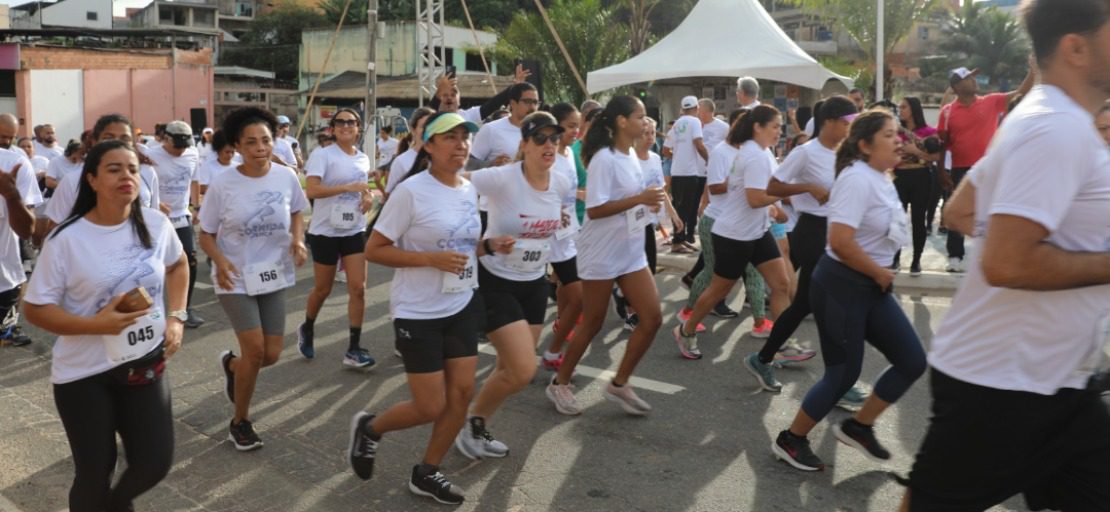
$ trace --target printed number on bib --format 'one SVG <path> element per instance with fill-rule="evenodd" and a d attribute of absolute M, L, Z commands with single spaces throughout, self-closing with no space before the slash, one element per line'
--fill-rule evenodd
<path fill-rule="evenodd" d="M 518 239 L 514 245 L 511 253 L 505 256 L 505 263 L 507 267 L 524 272 L 534 272 L 538 270 L 542 270 L 546 265 L 550 257 L 550 243 L 545 240 Z"/>
<path fill-rule="evenodd" d="M 441 292 L 445 293 L 460 293 L 478 287 L 475 257 L 471 255 L 463 271 L 457 274 L 447 272 L 443 272 L 443 280 Z"/>
<path fill-rule="evenodd" d="M 140 318 L 133 324 L 117 335 L 106 335 L 101 337 L 103 342 L 108 360 L 115 365 L 138 359 L 145 355 L 158 346 L 164 336 L 166 325 L 165 318 L 160 309 L 153 309 L 150 313 Z"/>
<path fill-rule="evenodd" d="M 635 235 L 642 232 L 645 226 L 646 226 L 650 223 L 650 219 L 647 208 L 641 205 L 625 211 L 625 214 L 628 226 L 628 234 Z"/>
<path fill-rule="evenodd" d="M 283 271 L 284 266 L 281 261 L 272 261 L 248 265 L 244 268 L 243 273 L 247 294 L 251 296 L 262 295 L 286 288 L 289 284 Z"/>
<path fill-rule="evenodd" d="M 190 226 L 190 215 L 183 215 L 176 217 L 171 217 L 171 223 L 173 228 L 176 229 L 185 228 Z"/>
<path fill-rule="evenodd" d="M 331 209 L 330 223 L 333 227 L 343 230 L 353 229 L 361 226 L 363 220 L 358 203 L 342 202 L 336 202 Z"/>

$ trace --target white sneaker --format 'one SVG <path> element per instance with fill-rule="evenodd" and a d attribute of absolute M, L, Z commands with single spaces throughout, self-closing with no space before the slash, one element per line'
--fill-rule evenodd
<path fill-rule="evenodd" d="M 557 384 L 555 380 L 553 380 L 546 388 L 545 393 L 548 399 L 554 404 L 557 411 L 562 414 L 567 415 L 577 415 L 581 414 L 581 410 L 573 393 L 573 389 L 570 384 L 564 385 Z"/>
<path fill-rule="evenodd" d="M 347 275 L 345 270 L 340 270 L 336 272 L 335 277 L 335 281 L 341 283 L 346 283 L 347 281 Z"/>
<path fill-rule="evenodd" d="M 649 404 L 638 397 L 629 384 L 619 387 L 610 382 L 604 392 L 604 397 L 608 400 L 618 403 L 625 412 L 631 415 L 641 416 L 645 415 L 653 409 Z"/>
<path fill-rule="evenodd" d="M 503 443 L 493 438 L 485 427 L 484 420 L 479 417 L 471 417 L 468 422 L 460 431 L 456 438 L 455 446 L 463 455 L 472 460 L 477 460 L 485 458 L 504 458 L 509 452 L 509 448 Z"/>
<path fill-rule="evenodd" d="M 948 260 L 947 272 L 962 272 L 963 263 L 961 258 L 954 257 L 950 257 Z"/>

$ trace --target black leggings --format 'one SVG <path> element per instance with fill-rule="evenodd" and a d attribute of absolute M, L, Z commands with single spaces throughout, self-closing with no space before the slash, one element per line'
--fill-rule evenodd
<path fill-rule="evenodd" d="M 675 230 L 672 239 L 672 243 L 688 242 L 693 243 L 695 239 L 699 208 L 701 199 L 706 183 L 706 178 L 695 176 L 672 176 L 671 189 L 673 197 L 674 207 L 684 225 L 684 230 Z"/>
<path fill-rule="evenodd" d="M 964 236 L 954 230 L 948 230 L 946 245 L 948 256 L 963 259 L 965 255 Z M 970 168 L 954 168 L 951 173 L 952 175 L 953 186 L 957 188 Z"/>
<path fill-rule="evenodd" d="M 115 369 L 66 384 L 55 384 L 53 388 L 55 403 L 69 441 L 76 472 L 69 495 L 70 512 L 127 511 L 135 498 L 153 487 L 167 475 L 172 465 L 174 442 L 170 390 L 166 372 L 153 383 L 142 386 L 126 385 L 126 370 Z M 117 458 L 116 433 L 122 439 L 127 466 L 114 488 L 110 486 Z"/>
<path fill-rule="evenodd" d="M 913 238 L 913 262 L 919 264 L 927 238 L 926 225 L 928 205 L 932 191 L 933 176 L 928 167 L 911 169 L 896 169 L 894 182 L 904 210 L 908 206 L 910 207 Z M 898 262 L 900 257 L 896 256 L 894 261 Z"/>
<path fill-rule="evenodd" d="M 793 231 L 789 234 L 790 252 L 792 261 L 799 273 L 796 293 L 791 304 L 775 321 L 769 337 L 759 352 L 759 360 L 765 364 L 772 362 L 775 355 L 782 347 L 804 319 L 812 312 L 809 297 L 809 292 L 812 272 L 825 251 L 827 232 L 827 218 L 802 213 Z"/>
<path fill-rule="evenodd" d="M 197 267 L 198 267 L 193 230 L 191 227 L 175 228 L 175 230 L 187 257 L 190 273 L 187 300 L 187 308 L 191 308 L 193 295 L 197 274 Z"/>
<path fill-rule="evenodd" d="M 657 250 L 655 234 L 656 225 L 650 224 L 645 227 L 645 252 L 648 263 L 648 267 L 653 275 L 657 273 Z"/>
<path fill-rule="evenodd" d="M 6 329 L 17 324 L 18 320 L 18 306 L 21 290 L 21 284 L 9 290 L 0 293 L 0 329 Z"/>

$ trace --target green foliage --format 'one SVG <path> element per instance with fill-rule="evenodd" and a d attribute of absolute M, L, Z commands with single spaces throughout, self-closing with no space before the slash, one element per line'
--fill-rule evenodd
<path fill-rule="evenodd" d="M 355 25 L 365 25 L 367 21 L 369 4 L 368 0 L 350 0 L 350 4 L 343 22 L 344 26 Z M 324 0 L 318 5 L 322 9 L 327 20 L 330 24 L 334 25 L 338 23 L 348 0 Z M 379 2 L 379 11 L 381 7 L 381 2 Z"/>
<path fill-rule="evenodd" d="M 960 11 L 951 18 L 944 28 L 946 37 L 940 43 L 939 48 L 948 59 L 946 70 L 958 66 L 980 69 L 982 74 L 989 78 L 991 85 L 998 86 L 1004 84 L 1014 87 L 1024 76 L 1028 69 L 1028 56 L 1030 52 L 1030 44 L 1024 30 L 1016 20 L 995 7 L 967 2 Z"/>
<path fill-rule="evenodd" d="M 242 66 L 255 69 L 274 71 L 276 79 L 296 82 L 298 73 L 299 49 L 302 30 L 328 25 L 326 18 L 316 10 L 292 3 L 288 3 L 251 21 L 248 31 L 241 37 L 239 45 L 226 45 L 220 59 L 221 64 Z"/>
<path fill-rule="evenodd" d="M 786 0 L 787 3 L 801 7 L 826 19 L 832 20 L 861 46 L 870 61 L 875 61 L 877 41 L 877 2 L 873 0 Z M 884 0 L 884 37 L 883 48 L 887 52 L 908 35 L 913 24 L 926 18 L 935 11 L 942 2 L 938 0 Z"/>

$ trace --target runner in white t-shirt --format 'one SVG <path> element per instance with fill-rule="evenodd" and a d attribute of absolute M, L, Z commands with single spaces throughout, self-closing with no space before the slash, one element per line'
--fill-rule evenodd
<path fill-rule="evenodd" d="M 54 127 L 50 124 L 45 124 L 40 126 L 34 141 L 34 153 L 51 160 L 57 157 L 64 156 L 64 147 L 59 144 Z"/>
<path fill-rule="evenodd" d="M 641 168 L 645 188 L 665 188 L 665 179 L 663 173 L 661 156 L 649 149 L 656 143 L 656 121 L 647 116 L 644 121 L 644 135 L 635 142 L 634 146 Z M 651 222 L 645 227 L 645 253 L 651 273 L 656 274 L 657 246 L 655 234 L 663 216 L 668 218 L 675 230 L 683 230 L 683 223 L 668 196 L 663 202 L 663 207 L 661 212 L 649 214 Z M 628 318 L 632 320 L 633 328 L 637 320 L 635 314 L 631 313 Z"/>
<path fill-rule="evenodd" d="M 435 113 L 432 109 L 425 107 L 414 110 L 409 122 L 410 132 L 406 139 L 408 147 L 397 155 L 390 164 L 389 170 L 384 189 L 384 201 L 386 201 L 394 189 L 412 169 L 423 143 L 422 137 L 424 125 L 427 117 Z"/>
<path fill-rule="evenodd" d="M 826 369 L 822 378 L 808 391 L 788 430 L 781 431 L 771 448 L 776 457 L 803 471 L 821 471 L 825 465 L 810 449 L 807 435 L 834 407 L 860 376 L 867 341 L 892 363 L 878 377 L 871 395 L 854 416 L 831 427 L 836 438 L 874 460 L 889 460 L 891 455 L 876 439 L 873 426 L 878 417 L 907 391 L 926 369 L 925 354 L 918 336 L 892 292 L 894 273 L 888 268 L 896 253 L 910 241 L 904 210 L 889 174 L 900 161 L 902 144 L 895 116 L 884 110 L 871 110 L 856 118 L 836 155 L 837 176 L 825 206 L 829 225 L 827 249 L 813 273 L 812 303 Z"/>
<path fill-rule="evenodd" d="M 376 169 L 386 168 L 397 154 L 400 142 L 396 139 L 392 137 L 393 131 L 393 126 L 387 125 L 381 128 L 378 139 L 376 140 L 377 154 L 377 161 L 375 167 Z"/>
<path fill-rule="evenodd" d="M 298 347 L 302 355 L 309 359 L 314 358 L 314 328 L 317 315 L 332 290 L 338 265 L 341 261 L 347 273 L 349 341 L 342 364 L 357 368 L 372 368 L 377 362 L 360 344 L 365 305 L 366 262 L 363 253 L 365 245 L 366 213 L 373 204 L 368 183 L 371 166 L 369 157 L 357 148 L 361 129 L 361 118 L 354 109 L 342 108 L 334 114 L 329 123 L 337 142 L 327 147 L 313 152 L 306 166 L 306 196 L 314 200 L 313 213 L 308 232 L 312 237 L 311 242 L 314 276 L 314 287 L 308 296 L 304 321 L 298 328 Z"/>
<path fill-rule="evenodd" d="M 362 411 L 352 418 L 348 458 L 355 474 L 366 481 L 372 477 L 376 454 L 382 434 L 435 422 L 421 464 L 414 466 L 408 487 L 414 494 L 430 497 L 441 503 L 460 504 L 466 498 L 448 481 L 438 467 L 464 422 L 473 389 L 477 364 L 477 337 L 485 310 L 477 292 L 477 258 L 495 245 L 504 253 L 512 248 L 511 238 L 481 241 L 476 190 L 458 171 L 467 162 L 470 136 L 479 128 L 455 113 L 439 113 L 429 118 L 422 142 L 429 157 L 429 168 L 408 176 L 396 186 L 392 198 L 386 203 L 366 245 L 366 260 L 397 269 L 390 285 L 390 307 L 397 348 L 401 353 L 412 399 L 393 405 L 377 416 Z"/>
<path fill-rule="evenodd" d="M 304 242 L 303 211 L 308 205 L 295 170 L 272 163 L 273 134 L 277 128 L 277 119 L 268 111 L 256 108 L 243 108 L 226 115 L 222 130 L 243 158 L 243 163 L 232 172 L 226 172 L 212 179 L 200 211 L 200 245 L 212 260 L 212 280 L 218 298 L 235 332 L 242 356 L 226 350 L 219 358 L 225 376 L 227 397 L 236 407 L 229 428 L 229 438 L 238 451 L 259 449 L 263 445 L 249 421 L 249 408 L 259 370 L 277 362 L 283 347 L 285 319 L 285 289 L 295 285 L 295 267 L 303 264 L 308 257 Z"/>
<path fill-rule="evenodd" d="M 85 150 L 84 146 L 79 143 L 71 143 L 66 149 L 66 153 L 62 156 L 51 159 L 47 167 L 45 178 L 45 182 L 46 188 L 52 191 L 56 188 L 61 180 L 67 175 L 73 173 L 80 173 L 83 167 L 83 163 Z"/>
<path fill-rule="evenodd" d="M 44 246 L 24 299 L 24 314 L 33 325 L 59 335 L 53 347 L 51 367 L 54 400 L 72 452 L 75 474 L 69 493 L 70 510 L 86 509 L 94 503 L 116 510 L 130 510 L 134 499 L 157 484 L 173 466 L 174 433 L 169 384 L 163 369 L 182 343 L 188 267 L 180 244 L 167 218 L 160 211 L 139 207 L 139 160 L 130 143 L 120 140 L 102 143 L 89 150 L 90 182 L 83 182 L 76 216 L 55 230 Z M 126 448 L 126 469 L 113 484 L 117 433 Z M 130 307 L 129 292 L 142 287 L 154 304 L 149 309 L 138 303 Z"/>
<path fill-rule="evenodd" d="M 639 323 L 630 336 L 618 371 L 604 391 L 605 398 L 617 403 L 629 414 L 644 415 L 651 411 L 651 406 L 636 395 L 629 383 L 632 372 L 649 347 L 661 323 L 660 299 L 644 253 L 644 234 L 650 213 L 658 212 L 667 196 L 662 188 L 645 188 L 639 161 L 632 148 L 635 141 L 643 136 L 644 105 L 631 96 L 617 96 L 611 100 L 594 122 L 585 138 L 582 155 L 588 163 L 586 198 L 587 217 L 577 240 L 577 264 L 583 287 L 584 314 L 582 323 L 577 329 L 556 377 L 546 389 L 546 394 L 561 414 L 580 415 L 581 410 L 570 386 L 570 378 L 588 346 L 600 331 L 605 318 L 614 282 L 618 285 L 639 317 Z"/>
<path fill-rule="evenodd" d="M 201 162 L 194 176 L 194 181 L 197 187 L 197 204 L 199 205 L 212 180 L 223 173 L 234 170 L 238 165 L 242 164 L 242 158 L 237 153 L 233 144 L 228 141 L 222 130 L 217 130 L 212 137 L 211 148 L 211 157 Z"/>
<path fill-rule="evenodd" d="M 0 217 L 0 319 L 5 324 L 0 327 L 0 341 L 15 346 L 24 346 L 32 341 L 22 330 L 18 323 L 18 305 L 23 281 L 27 280 L 22 260 L 21 238 L 26 239 L 31 237 L 35 220 L 31 212 L 43 201 L 31 165 L 22 152 L 17 150 L 0 149 Z"/>
<path fill-rule="evenodd" d="M 525 117 L 536 111 L 539 105 L 538 91 L 529 83 L 525 82 L 509 87 L 509 116 L 483 126 L 474 139 L 471 149 L 471 156 L 478 161 L 478 167 L 503 165 L 515 159 L 521 143 L 520 127 Z"/>
<path fill-rule="evenodd" d="M 49 164 L 49 159 L 40 155 L 35 154 L 33 140 L 28 137 L 22 137 L 17 142 L 18 146 L 21 148 L 31 164 L 37 183 L 40 193 L 45 190 L 45 176 L 47 168 Z M 46 201 L 41 201 L 34 211 L 35 219 L 32 236 L 32 245 L 36 247 L 41 247 L 41 243 L 46 231 L 46 226 L 48 222 L 45 215 L 46 205 Z"/>
<path fill-rule="evenodd" d="M 44 180 L 46 170 L 49 164 L 49 158 L 35 153 L 32 139 L 28 137 L 21 137 L 16 143 L 25 153 L 32 165 L 36 178 L 40 180 Z"/>

